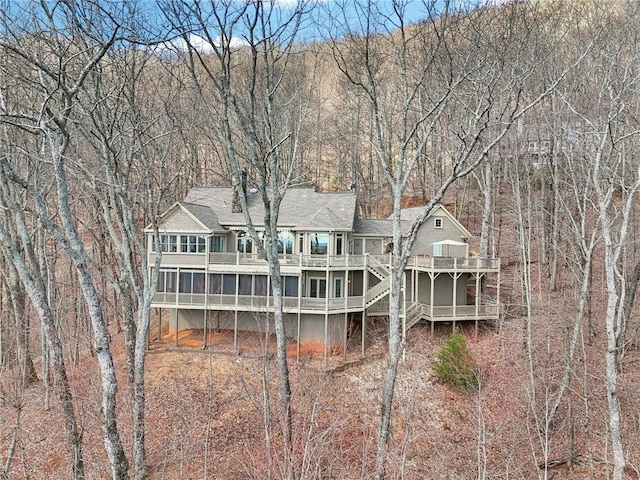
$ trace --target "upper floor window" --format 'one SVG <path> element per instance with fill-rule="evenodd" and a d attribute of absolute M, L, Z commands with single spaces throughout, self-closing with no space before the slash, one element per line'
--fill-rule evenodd
<path fill-rule="evenodd" d="M 210 242 L 209 251 L 212 253 L 226 252 L 225 245 L 225 237 L 219 236 L 214 236 L 210 238 Z"/>
<path fill-rule="evenodd" d="M 182 235 L 181 238 L 181 245 L 180 249 L 181 253 L 205 253 L 206 242 L 205 241 L 205 237 L 201 235 Z"/>
<path fill-rule="evenodd" d="M 253 242 L 248 232 L 242 231 L 237 234 L 237 251 L 241 253 L 252 253 L 253 248 L 252 247 Z"/>
<path fill-rule="evenodd" d="M 312 233 L 310 237 L 311 240 L 310 245 L 311 250 L 311 254 L 315 254 L 326 255 L 328 252 L 329 233 Z"/>
<path fill-rule="evenodd" d="M 177 241 L 178 235 L 159 235 L 160 244 L 161 252 L 166 253 L 173 253 L 177 252 L 177 247 L 178 239 Z M 152 236 L 152 240 L 151 251 L 155 253 L 156 249 L 155 236 Z"/>
<path fill-rule="evenodd" d="M 278 237 L 278 254 L 293 254 L 293 244 L 294 238 L 292 233 L 288 231 L 282 231 L 284 232 L 279 232 Z"/>
<path fill-rule="evenodd" d="M 337 255 L 343 255 L 344 253 L 343 249 L 344 245 L 344 235 L 341 233 L 335 235 L 335 249 L 334 254 Z"/>
<path fill-rule="evenodd" d="M 443 228 L 443 219 L 439 217 L 436 217 L 434 220 L 434 228 Z"/>

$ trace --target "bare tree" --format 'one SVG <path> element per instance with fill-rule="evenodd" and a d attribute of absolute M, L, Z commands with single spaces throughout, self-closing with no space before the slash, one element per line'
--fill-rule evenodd
<path fill-rule="evenodd" d="M 47 284 L 42 275 L 43 267 L 39 262 L 32 241 L 28 222 L 24 212 L 25 205 L 24 198 L 19 196 L 14 185 L 7 178 L 7 163 L 3 154 L 0 160 L 0 193 L 2 201 L 2 222 L 0 226 L 0 241 L 4 255 L 8 257 L 14 266 L 27 293 L 38 314 L 46 338 L 50 361 L 54 370 L 55 389 L 60 401 L 65 420 L 65 431 L 71 457 L 72 475 L 75 480 L 85 478 L 81 430 L 78 425 L 71 389 L 64 360 L 63 347 L 49 300 Z"/>
<path fill-rule="evenodd" d="M 157 84 L 152 78 L 154 70 L 163 71 L 155 62 L 156 58 L 147 52 L 133 47 L 104 58 L 99 67 L 91 70 L 88 84 L 78 102 L 85 114 L 83 121 L 76 124 L 89 155 L 99 161 L 100 169 L 80 168 L 76 173 L 92 187 L 92 194 L 98 203 L 103 230 L 117 254 L 118 261 L 111 265 L 112 271 L 106 264 L 101 266 L 121 301 L 127 354 L 128 377 L 133 389 L 133 466 L 135 478 L 142 479 L 147 477 L 145 443 L 145 392 L 144 379 L 146 351 L 151 312 L 151 306 L 159 269 L 161 251 L 156 223 L 165 192 L 181 170 L 177 169 L 169 175 L 162 175 L 168 160 L 167 152 L 171 152 L 171 142 L 165 143 L 165 137 L 171 137 L 174 126 L 165 120 L 173 94 L 172 88 L 152 90 Z M 156 229 L 154 263 L 150 265 L 145 236 L 140 230 L 140 218 Z M 166 151 L 157 155 L 159 150 L 165 147 Z M 158 172 L 157 177 L 149 172 Z"/>
<path fill-rule="evenodd" d="M 359 2 L 353 7 L 357 13 L 351 21 L 344 6 L 340 16 L 335 17 L 339 27 L 333 34 L 334 56 L 339 69 L 369 102 L 375 127 L 374 148 L 390 188 L 394 229 L 391 297 L 390 301 L 389 354 L 383 389 L 377 453 L 376 478 L 384 479 L 386 452 L 390 431 L 395 379 L 404 347 L 401 314 L 401 287 L 404 273 L 418 229 L 454 182 L 470 173 L 483 162 L 516 120 L 547 96 L 564 77 L 566 71 L 561 72 L 548 85 L 531 85 L 532 74 L 545 59 L 546 46 L 541 43 L 535 6 L 526 2 L 495 8 L 455 7 L 450 3 L 427 2 L 425 9 L 428 18 L 420 25 L 406 25 L 404 17 L 406 3 L 393 1 L 388 11 L 373 2 Z M 406 241 L 402 242 L 401 208 L 408 181 L 420 157 L 434 155 L 435 143 L 445 152 L 444 176 L 421 214 L 414 223 Z M 534 53 L 529 49 L 533 42 L 540 49 Z M 412 55 L 417 49 L 422 53 L 416 59 Z M 420 92 L 427 92 L 419 104 Z M 530 99 L 525 101 L 525 88 Z"/>
<path fill-rule="evenodd" d="M 296 179 L 301 137 L 301 128 L 309 111 L 309 93 L 303 67 L 305 55 L 295 44 L 308 6 L 303 0 L 288 8 L 269 3 L 224 1 L 210 3 L 204 8 L 179 2 L 165 2 L 164 11 L 187 49 L 184 59 L 191 75 L 198 97 L 207 110 L 208 127 L 218 132 L 217 140 L 228 161 L 248 231 L 260 253 L 268 261 L 273 297 L 273 319 L 275 331 L 284 447 L 283 478 L 292 478 L 294 474 L 291 392 L 286 350 L 287 344 L 282 301 L 283 290 L 278 253 L 278 221 L 280 206 L 288 188 Z M 254 226 L 258 220 L 251 217 L 242 183 L 248 174 L 257 188 L 264 208 L 264 232 L 260 235 Z M 210 55 L 203 51 L 202 44 L 210 51 Z"/>
<path fill-rule="evenodd" d="M 35 137 L 29 147 L 41 146 L 30 155 L 51 163 L 51 174 L 54 181 L 55 203 L 34 183 L 25 177 L 17 156 L 3 157 L 2 164 L 5 179 L 25 191 L 34 206 L 33 213 L 43 224 L 49 237 L 64 249 L 75 268 L 91 322 L 94 345 L 100 371 L 102 394 L 101 400 L 103 439 L 113 478 L 128 478 L 128 464 L 118 431 L 116 410 L 117 384 L 110 346 L 110 339 L 99 293 L 89 263 L 89 257 L 78 224 L 70 194 L 68 163 L 73 161 L 69 157 L 73 140 L 72 117 L 77 98 L 90 73 L 118 40 L 120 28 L 116 20 L 118 11 L 107 12 L 98 2 L 87 1 L 78 3 L 49 5 L 44 3 L 21 11 L 20 22 L 14 18 L 4 24 L 5 35 L 0 40 L 0 46 L 16 69 L 10 70 L 5 66 L 3 76 L 13 77 L 17 89 L 24 87 L 23 93 L 30 89 L 34 102 L 8 106 L 2 113 L 3 123 L 17 132 L 27 133 Z M 37 292 L 42 290 L 26 287 Z"/>

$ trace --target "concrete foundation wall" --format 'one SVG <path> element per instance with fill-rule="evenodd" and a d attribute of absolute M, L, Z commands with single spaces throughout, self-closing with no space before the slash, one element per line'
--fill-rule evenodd
<path fill-rule="evenodd" d="M 163 314 L 163 323 L 169 321 L 169 333 L 190 329 L 204 329 L 205 310 L 171 309 L 164 309 Z M 311 341 L 324 343 L 325 337 L 325 315 L 301 315 L 300 322 L 300 342 L 307 342 Z M 265 313 L 238 312 L 237 327 L 239 331 L 263 332 L 267 326 Z M 233 330 L 235 326 L 235 313 L 228 311 L 207 311 L 208 328 L 214 330 Z M 327 322 L 327 345 L 342 345 L 344 334 L 344 315 L 329 315 Z M 285 314 L 285 330 L 289 339 L 296 340 L 298 335 L 297 328 L 297 315 Z M 272 319 L 270 326 L 273 332 Z"/>
<path fill-rule="evenodd" d="M 300 329 L 300 342 L 310 341 L 324 343 L 325 333 L 325 319 L 324 315 L 302 315 Z M 327 345 L 342 345 L 344 336 L 344 315 L 329 315 L 327 321 Z"/>

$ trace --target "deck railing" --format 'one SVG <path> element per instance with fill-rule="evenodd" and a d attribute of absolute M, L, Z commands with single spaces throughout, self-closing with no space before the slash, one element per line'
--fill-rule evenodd
<path fill-rule="evenodd" d="M 388 255 L 280 255 L 280 265 L 289 265 L 307 268 L 363 268 L 369 263 L 374 262 L 386 266 L 390 265 L 391 257 Z M 500 266 L 500 259 L 494 258 L 460 257 L 433 257 L 425 255 L 417 255 L 410 258 L 406 267 L 415 268 L 437 270 L 498 270 Z M 208 264 L 245 266 L 249 265 L 266 266 L 268 262 L 256 253 L 208 253 Z"/>
<path fill-rule="evenodd" d="M 259 311 L 265 311 L 273 306 L 273 299 L 265 296 L 209 294 L 206 299 L 204 294 L 155 293 L 153 306 L 198 307 L 212 309 Z M 427 320 L 440 321 L 472 319 L 490 319 L 499 317 L 499 306 L 495 304 L 444 306 L 433 306 L 422 304 L 416 304 L 419 309 L 419 316 Z M 337 313 L 362 310 L 364 298 L 363 296 L 349 296 L 351 297 L 333 298 L 283 297 L 283 308 L 285 312 L 297 312 L 299 307 L 301 311 Z M 388 311 L 388 302 L 381 302 L 368 313 L 376 313 L 383 314 Z"/>
<path fill-rule="evenodd" d="M 460 319 L 489 318 L 498 318 L 499 313 L 499 309 L 498 305 L 471 305 L 445 306 L 432 306 L 421 304 L 421 311 L 422 317 L 434 320 Z"/>
<path fill-rule="evenodd" d="M 183 307 L 192 306 L 213 309 L 233 309 L 257 311 L 263 311 L 273 306 L 273 298 L 264 296 L 221 294 L 198 294 L 156 293 L 152 303 L 155 305 Z M 304 311 L 331 312 L 343 312 L 347 310 L 353 310 L 362 309 L 364 296 L 349 296 L 351 297 L 327 298 L 293 297 L 283 297 L 283 309 L 290 312 L 295 311 L 299 308 Z"/>
<path fill-rule="evenodd" d="M 365 264 L 365 255 L 296 255 L 288 254 L 279 256 L 280 265 L 290 265 L 311 268 L 362 268 Z M 256 253 L 208 253 L 208 264 L 231 265 L 255 265 L 266 266 L 268 261 Z"/>
<path fill-rule="evenodd" d="M 497 270 L 500 266 L 500 259 L 496 258 L 457 257 L 440 257 L 420 256 L 411 257 L 407 265 L 409 267 L 421 268 L 435 270 Z"/>

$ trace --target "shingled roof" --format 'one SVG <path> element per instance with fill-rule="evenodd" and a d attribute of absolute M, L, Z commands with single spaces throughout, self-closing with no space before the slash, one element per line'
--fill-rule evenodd
<path fill-rule="evenodd" d="M 287 190 L 280 208 L 278 226 L 285 228 L 291 228 L 299 231 L 308 230 L 328 229 L 338 231 L 352 231 L 355 214 L 356 198 L 355 193 L 321 193 L 309 188 L 292 188 Z M 211 187 L 209 188 L 193 188 L 188 194 L 183 203 L 207 208 L 197 212 L 190 210 L 203 223 L 208 224 L 211 218 L 206 221 L 198 216 L 202 214 L 208 216 L 207 210 L 212 212 L 213 216 L 220 225 L 227 227 L 245 226 L 244 214 L 232 212 L 232 204 L 233 188 Z M 247 193 L 247 201 L 250 214 L 255 226 L 260 227 L 264 225 L 264 206 L 260 194 Z"/>
<path fill-rule="evenodd" d="M 354 223 L 354 233 L 367 236 L 384 237 L 393 237 L 393 221 L 389 219 L 357 219 Z M 403 235 L 408 235 L 412 222 L 402 220 L 401 222 Z"/>
<path fill-rule="evenodd" d="M 188 211 L 191 215 L 199 220 L 202 224 L 213 232 L 222 232 L 226 230 L 221 226 L 213 210 L 209 207 L 201 205 L 182 202 L 178 202 L 178 204 Z"/>

